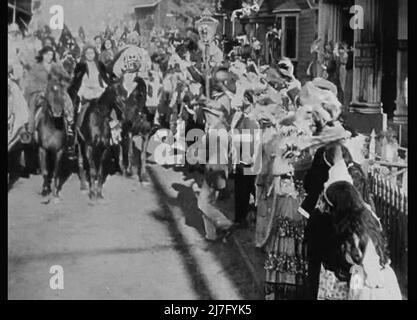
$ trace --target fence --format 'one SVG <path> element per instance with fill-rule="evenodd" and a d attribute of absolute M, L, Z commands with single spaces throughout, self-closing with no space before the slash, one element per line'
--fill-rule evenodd
<path fill-rule="evenodd" d="M 374 171 L 370 171 L 370 180 L 371 190 L 374 196 L 375 205 L 376 209 L 376 213 L 381 219 L 382 224 L 387 237 L 391 261 L 391 265 L 395 271 L 400 284 L 401 290 L 404 296 L 408 296 L 408 207 L 408 197 L 404 191 L 397 185 L 395 185 L 381 175 Z"/>

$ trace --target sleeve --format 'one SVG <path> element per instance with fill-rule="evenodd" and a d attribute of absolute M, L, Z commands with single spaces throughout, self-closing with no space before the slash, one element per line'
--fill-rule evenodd
<path fill-rule="evenodd" d="M 85 70 L 85 65 L 82 63 L 77 63 L 77 64 L 74 71 L 74 75 L 71 84 L 68 89 L 68 92 L 73 102 L 81 86 L 82 80 L 83 77 L 86 69 Z"/>
<path fill-rule="evenodd" d="M 378 287 L 383 287 L 384 282 L 379 261 L 380 259 L 376 251 L 375 245 L 371 239 L 369 239 L 364 255 L 363 261 L 362 263 L 366 276 L 365 280 L 365 284 L 373 288 Z"/>
<path fill-rule="evenodd" d="M 350 183 L 353 184 L 353 180 L 349 174 L 348 169 L 343 159 L 341 159 L 330 168 L 329 173 L 329 178 L 327 182 L 325 184 L 325 189 L 326 189 L 333 183 L 340 181 L 345 181 Z"/>
<path fill-rule="evenodd" d="M 101 76 L 103 80 L 106 84 L 107 85 L 109 85 L 110 81 L 109 75 L 105 65 L 103 62 L 99 61 L 98 64 L 98 68 Z"/>

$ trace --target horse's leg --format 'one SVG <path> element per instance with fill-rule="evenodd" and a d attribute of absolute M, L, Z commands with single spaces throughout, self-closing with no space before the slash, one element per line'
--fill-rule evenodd
<path fill-rule="evenodd" d="M 96 194 L 98 199 L 103 199 L 102 190 L 107 174 L 107 170 L 106 165 L 109 153 L 109 148 L 106 148 L 102 154 L 100 158 L 100 162 L 99 166 L 98 175 L 97 194 Z"/>
<path fill-rule="evenodd" d="M 47 196 L 50 192 L 50 187 L 48 173 L 47 155 L 47 151 L 44 148 L 40 147 L 39 148 L 38 152 L 39 156 L 39 162 L 40 164 L 41 174 L 43 177 L 43 184 L 41 194 L 43 196 Z"/>
<path fill-rule="evenodd" d="M 55 159 L 53 175 L 54 184 L 53 187 L 53 195 L 56 199 L 57 198 L 59 197 L 60 187 L 60 177 L 61 165 L 64 152 L 64 151 L 65 150 L 61 149 L 56 152 Z"/>
<path fill-rule="evenodd" d="M 129 149 L 128 145 L 129 141 L 129 137 L 128 134 L 123 133 L 122 135 L 121 148 L 121 166 L 123 175 L 126 176 L 128 175 L 127 170 L 128 165 L 129 161 Z"/>
<path fill-rule="evenodd" d="M 139 181 L 142 182 L 147 180 L 146 177 L 146 169 L 147 151 L 149 143 L 149 135 L 146 135 L 142 137 L 142 147 L 139 160 L 139 166 L 138 170 L 139 176 Z"/>
<path fill-rule="evenodd" d="M 121 174 L 123 175 L 125 171 L 125 168 L 123 160 L 124 160 L 124 142 L 122 139 L 119 144 L 119 158 L 118 158 L 120 170 L 121 170 Z"/>
<path fill-rule="evenodd" d="M 83 192 L 83 190 L 87 190 L 87 181 L 85 169 L 84 164 L 84 160 L 83 155 L 81 142 L 77 144 L 78 150 L 78 164 L 80 183 L 80 188 Z"/>
<path fill-rule="evenodd" d="M 86 156 L 88 161 L 89 167 L 89 195 L 90 199 L 95 199 L 95 182 L 97 178 L 97 173 L 94 156 L 93 147 L 89 144 L 86 148 Z"/>
<path fill-rule="evenodd" d="M 126 172 L 127 176 L 132 176 L 132 171 L 133 153 L 133 146 L 132 135 L 129 131 L 127 140 L 128 142 L 128 155 L 127 162 L 128 160 Z"/>

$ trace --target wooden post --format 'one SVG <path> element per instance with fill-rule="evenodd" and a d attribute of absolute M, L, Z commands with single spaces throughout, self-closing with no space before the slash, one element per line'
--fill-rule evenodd
<path fill-rule="evenodd" d="M 14 0 L 13 13 L 13 23 L 16 23 L 16 0 Z"/>
<path fill-rule="evenodd" d="M 209 100 L 210 100 L 210 77 L 209 79 L 210 73 L 209 54 L 209 50 L 210 46 L 209 43 L 206 43 L 205 46 L 205 79 L 206 99 Z"/>
<path fill-rule="evenodd" d="M 382 114 L 381 94 L 382 74 L 382 11 L 383 1 L 375 0 L 356 0 L 355 5 L 360 5 L 363 9 L 364 29 L 354 29 L 354 58 L 352 103 L 350 111 L 366 114 Z"/>
<path fill-rule="evenodd" d="M 394 122 L 400 124 L 406 124 L 408 121 L 408 28 L 407 24 L 408 20 L 408 0 L 398 0 L 398 33 L 397 56 L 397 86 L 396 109 L 394 113 Z"/>

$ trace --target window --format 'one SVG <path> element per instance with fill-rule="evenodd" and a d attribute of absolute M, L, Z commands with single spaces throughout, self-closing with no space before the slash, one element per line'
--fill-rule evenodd
<path fill-rule="evenodd" d="M 283 55 L 290 58 L 295 59 L 297 59 L 297 27 L 296 29 L 297 23 L 297 18 L 294 16 L 290 17 L 285 17 L 284 22 L 284 26 L 283 30 L 285 30 L 284 34 L 284 38 Z"/>
<path fill-rule="evenodd" d="M 298 60 L 298 14 L 288 14 L 286 15 L 278 15 L 276 18 L 276 23 L 277 29 L 281 29 L 281 55 L 289 58 L 292 60 Z"/>

